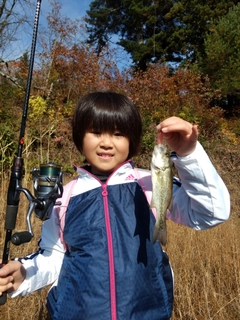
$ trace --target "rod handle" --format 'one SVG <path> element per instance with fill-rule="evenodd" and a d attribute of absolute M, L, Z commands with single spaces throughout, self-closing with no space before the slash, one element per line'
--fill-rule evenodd
<path fill-rule="evenodd" d="M 7 292 L 3 292 L 1 296 L 0 297 L 0 305 L 4 305 L 6 303 L 7 299 Z M 3 266 L 2 263 L 1 265 L 0 263 L 0 270 Z"/>
<path fill-rule="evenodd" d="M 0 297 L 0 305 L 4 305 L 6 303 L 7 299 L 7 293 L 5 292 L 4 291 Z"/>

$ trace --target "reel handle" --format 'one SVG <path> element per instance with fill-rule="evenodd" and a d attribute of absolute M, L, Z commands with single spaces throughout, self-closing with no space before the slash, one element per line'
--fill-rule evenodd
<path fill-rule="evenodd" d="M 21 232 L 17 232 L 13 234 L 11 238 L 11 242 L 15 245 L 18 246 L 24 243 L 30 242 L 33 237 L 33 233 L 32 235 L 29 231 L 23 231 Z"/>

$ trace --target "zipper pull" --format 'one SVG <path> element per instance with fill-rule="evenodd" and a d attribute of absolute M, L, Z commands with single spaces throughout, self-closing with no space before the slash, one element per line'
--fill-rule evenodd
<path fill-rule="evenodd" d="M 102 187 L 103 191 L 102 192 L 102 196 L 105 197 L 108 195 L 107 189 L 107 185 L 105 183 Z"/>

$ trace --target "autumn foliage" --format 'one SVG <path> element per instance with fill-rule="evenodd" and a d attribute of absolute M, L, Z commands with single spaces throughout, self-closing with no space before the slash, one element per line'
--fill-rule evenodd
<path fill-rule="evenodd" d="M 71 117 L 77 101 L 86 93 L 98 90 L 111 90 L 123 93 L 130 97 L 139 109 L 142 116 L 144 129 L 142 144 L 142 157 L 134 159 L 140 165 L 147 168 L 151 151 L 155 142 L 155 126 L 164 119 L 173 115 L 181 117 L 188 121 L 199 125 L 200 135 L 200 140 L 203 144 L 210 139 L 219 139 L 223 133 L 226 138 L 237 139 L 235 133 L 229 134 L 228 125 L 225 119 L 223 110 L 217 107 L 210 107 L 210 103 L 217 92 L 211 92 L 207 77 L 203 78 L 200 74 L 187 69 L 180 68 L 175 71 L 163 64 L 150 65 L 146 72 L 130 70 L 120 72 L 112 60 L 111 51 L 106 51 L 106 56 L 99 57 L 89 48 L 80 43 L 68 47 L 62 43 L 54 43 L 53 49 L 48 56 L 49 47 L 42 52 L 39 61 L 41 68 L 37 68 L 34 73 L 31 96 L 29 102 L 29 111 L 25 150 L 27 158 L 31 165 L 38 165 L 45 161 L 56 160 L 64 165 L 67 171 L 71 166 L 72 162 L 79 162 L 79 157 L 72 143 L 71 134 Z M 16 136 L 20 118 L 16 119 L 10 116 L 20 111 L 24 92 L 12 85 L 12 89 L 19 98 L 10 108 L 8 115 L 16 129 Z M 19 60 L 19 65 L 15 62 L 11 67 L 11 73 L 15 72 L 17 80 L 23 83 L 26 79 L 23 61 Z M 9 104 L 13 102 L 9 94 Z"/>
<path fill-rule="evenodd" d="M 174 69 L 163 63 L 149 64 L 145 72 L 131 68 L 120 72 L 115 62 L 115 50 L 108 47 L 104 48 L 99 55 L 79 37 L 83 30 L 83 22 L 77 19 L 73 21 L 61 15 L 61 8 L 58 2 L 51 0 L 51 11 L 47 14 L 48 28 L 39 34 L 41 49 L 35 56 L 35 69 L 33 74 L 31 96 L 29 103 L 27 127 L 25 137 L 24 153 L 29 169 L 43 162 L 53 160 L 63 164 L 64 170 L 70 170 L 73 162 L 81 164 L 81 159 L 72 143 L 71 134 L 71 119 L 76 103 L 84 94 L 98 90 L 111 90 L 123 93 L 130 97 L 139 109 L 142 116 L 144 130 L 142 140 L 141 157 L 135 159 L 136 163 L 147 168 L 155 140 L 155 125 L 169 116 L 175 115 L 199 125 L 200 136 L 199 138 L 206 148 L 210 138 L 215 144 L 223 138 L 237 144 L 239 134 L 237 130 L 233 131 L 231 127 L 224 117 L 224 111 L 210 103 L 218 98 L 220 93 L 211 89 L 208 79 L 198 72 L 185 68 Z M 27 75 L 28 59 L 28 53 L 24 53 L 20 59 L 1 66 L 7 78 L 2 79 L 0 97 L 3 103 L 0 109 L 1 114 L 5 120 L 0 121 L 0 131 L 6 132 L 13 127 L 12 133 L 14 137 L 10 153 L 7 146 L 8 138 L 2 145 L 2 166 L 8 166 L 18 141 L 18 129 L 20 125 Z M 5 154 L 9 154 L 6 160 Z"/>

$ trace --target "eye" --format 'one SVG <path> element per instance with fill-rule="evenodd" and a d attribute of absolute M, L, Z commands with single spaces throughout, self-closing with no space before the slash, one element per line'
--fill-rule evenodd
<path fill-rule="evenodd" d="M 119 137 L 124 136 L 122 133 L 117 131 L 117 132 L 114 133 L 114 137 L 115 136 Z"/>
<path fill-rule="evenodd" d="M 92 129 L 91 133 L 98 136 L 101 135 L 101 132 L 93 130 Z"/>

